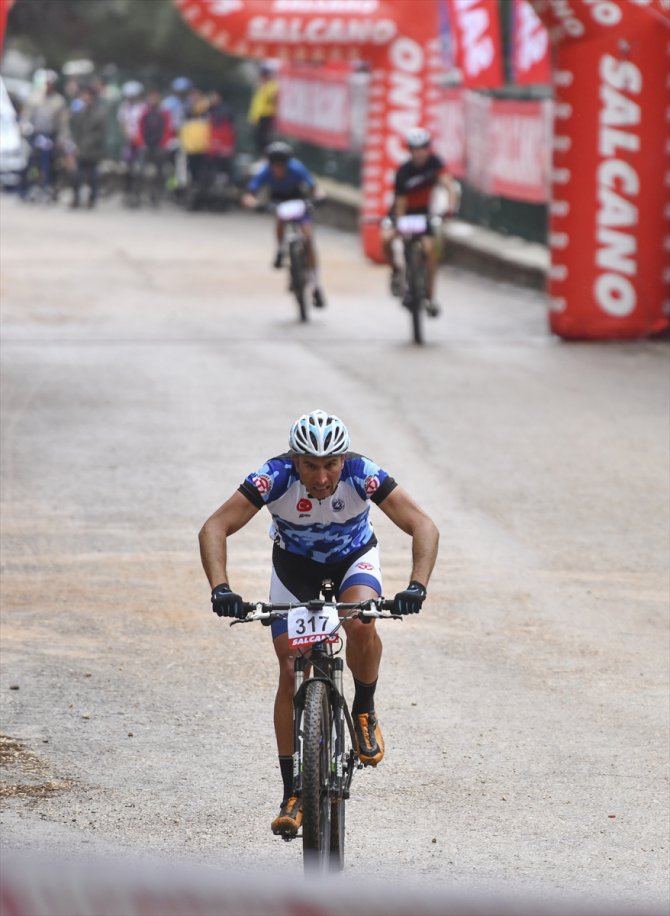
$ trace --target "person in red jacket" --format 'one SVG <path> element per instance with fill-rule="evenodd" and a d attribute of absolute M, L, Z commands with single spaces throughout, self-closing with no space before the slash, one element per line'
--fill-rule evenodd
<path fill-rule="evenodd" d="M 168 111 L 161 107 L 162 97 L 160 92 L 153 88 L 148 91 L 146 106 L 140 117 L 138 128 L 138 132 L 141 149 L 141 169 L 143 182 L 148 180 L 149 199 L 154 206 L 159 203 L 165 184 L 164 170 L 168 154 L 168 147 L 173 135 L 171 119 Z"/>
<path fill-rule="evenodd" d="M 224 173 L 232 178 L 232 166 L 236 143 L 236 134 L 232 110 L 225 100 L 223 93 L 218 90 L 212 90 L 209 94 L 209 108 L 208 117 L 210 122 L 209 169 L 211 175 L 214 180 L 218 174 Z"/>

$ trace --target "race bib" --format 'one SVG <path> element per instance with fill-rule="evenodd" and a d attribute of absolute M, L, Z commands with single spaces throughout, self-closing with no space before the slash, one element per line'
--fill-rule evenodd
<path fill-rule="evenodd" d="M 288 618 L 288 639 L 290 647 L 301 647 L 320 642 L 337 642 L 340 637 L 330 635 L 340 622 L 336 607 L 332 605 L 326 605 L 318 611 L 312 611 L 305 607 L 297 607 L 289 611 Z"/>
<path fill-rule="evenodd" d="M 410 214 L 398 217 L 397 222 L 398 231 L 402 234 L 412 235 L 425 233 L 427 229 L 427 216 L 424 214 Z"/>
<path fill-rule="evenodd" d="M 295 200 L 289 200 L 278 204 L 276 211 L 280 220 L 287 221 L 299 220 L 305 215 L 306 209 L 306 205 L 304 200 L 297 199 Z"/>

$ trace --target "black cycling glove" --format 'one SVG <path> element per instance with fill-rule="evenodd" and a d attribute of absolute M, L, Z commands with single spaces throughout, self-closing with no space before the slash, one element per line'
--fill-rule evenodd
<path fill-rule="evenodd" d="M 416 580 L 412 580 L 406 589 L 397 593 L 395 596 L 393 606 L 393 613 L 400 614 L 410 614 L 419 613 L 427 593 L 425 587 Z"/>
<path fill-rule="evenodd" d="M 245 613 L 243 607 L 243 601 L 241 596 L 231 591 L 227 583 L 223 583 L 212 589 L 211 599 L 214 613 L 221 617 L 231 617 L 242 618 Z"/>

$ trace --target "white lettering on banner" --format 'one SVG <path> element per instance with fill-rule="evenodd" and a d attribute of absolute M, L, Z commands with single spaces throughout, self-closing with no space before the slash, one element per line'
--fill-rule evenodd
<path fill-rule="evenodd" d="M 549 5 L 555 17 L 558 19 L 566 34 L 574 38 L 581 37 L 585 31 L 584 25 L 575 14 L 570 4 L 569 0 L 549 0 Z"/>
<path fill-rule="evenodd" d="M 522 2 L 517 8 L 520 12 L 520 19 L 518 32 L 519 46 L 518 64 L 523 73 L 528 71 L 545 57 L 548 47 L 548 33 L 529 2 Z"/>
<path fill-rule="evenodd" d="M 387 132 L 386 151 L 389 161 L 397 166 L 407 158 L 407 152 L 405 138 L 408 131 L 420 122 L 421 108 L 422 80 L 420 75 L 423 71 L 425 63 L 424 49 L 415 41 L 407 37 L 401 37 L 392 44 L 389 53 L 390 66 L 387 120 Z"/>
<path fill-rule="evenodd" d="M 638 94 L 642 91 L 642 74 L 637 66 L 608 54 L 601 58 L 599 72 L 601 78 L 600 97 L 602 105 L 599 117 L 599 140 L 598 149 L 602 159 L 597 168 L 598 200 L 596 265 L 603 271 L 595 280 L 594 291 L 598 304 L 606 313 L 616 317 L 625 317 L 634 310 L 637 300 L 635 288 L 629 278 L 637 275 L 637 244 L 635 235 L 621 230 L 636 225 L 638 220 L 638 207 L 630 198 L 638 197 L 640 190 L 639 174 L 631 163 L 618 157 L 619 150 L 635 153 L 640 151 L 639 134 L 620 129 L 640 125 L 641 112 L 639 103 L 623 92 Z"/>
<path fill-rule="evenodd" d="M 490 22 L 489 10 L 484 6 L 480 6 L 480 0 L 454 0 L 453 8 L 459 24 L 459 43 L 462 47 L 464 69 L 469 76 L 476 76 L 491 66 L 495 53 L 493 42 L 489 34 Z"/>
<path fill-rule="evenodd" d="M 254 42 L 272 42 L 290 44 L 306 43 L 311 44 L 365 44 L 384 45 L 390 43 L 397 31 L 397 25 L 390 19 L 351 19 L 318 17 L 306 20 L 297 18 L 288 19 L 279 17 L 255 16 L 248 21 L 247 40 Z"/>
<path fill-rule="evenodd" d="M 622 16 L 622 12 L 618 5 L 610 0 L 584 0 L 587 7 L 591 7 L 591 16 L 599 25 L 608 26 L 612 26 L 619 23 Z"/>

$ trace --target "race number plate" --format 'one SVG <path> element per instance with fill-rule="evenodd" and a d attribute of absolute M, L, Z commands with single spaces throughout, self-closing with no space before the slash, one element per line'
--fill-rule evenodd
<path fill-rule="evenodd" d="M 299 220 L 305 215 L 306 209 L 306 205 L 304 200 L 297 199 L 295 200 L 289 200 L 278 204 L 276 212 L 280 220 L 287 221 Z"/>
<path fill-rule="evenodd" d="M 425 214 L 410 214 L 398 217 L 397 222 L 398 231 L 402 234 L 410 235 L 421 234 L 427 231 L 427 218 Z"/>
<path fill-rule="evenodd" d="M 329 636 L 339 623 L 337 609 L 332 605 L 327 605 L 318 611 L 311 611 L 305 607 L 292 608 L 288 616 L 288 639 L 290 647 L 301 647 L 320 642 L 338 642 L 339 636 Z"/>

